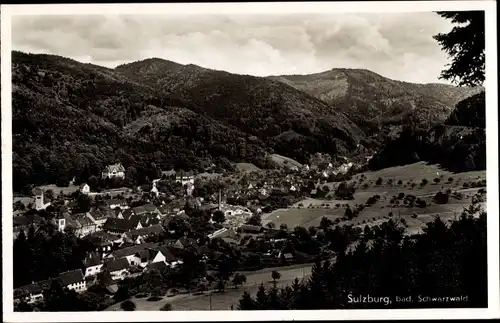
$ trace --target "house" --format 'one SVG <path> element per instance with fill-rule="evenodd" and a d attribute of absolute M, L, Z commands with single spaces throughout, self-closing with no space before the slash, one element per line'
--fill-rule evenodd
<path fill-rule="evenodd" d="M 198 249 L 199 247 L 195 239 L 190 238 L 182 237 L 184 238 L 180 238 L 174 243 L 173 247 L 176 248 L 181 249 L 185 249 L 189 247 L 194 247 L 192 248 Z"/>
<path fill-rule="evenodd" d="M 116 164 L 110 165 L 106 167 L 104 171 L 102 173 L 102 177 L 103 179 L 110 178 L 120 178 L 124 179 L 125 177 L 125 168 L 120 164 L 122 163 L 118 163 Z"/>
<path fill-rule="evenodd" d="M 57 215 L 53 220 L 59 231 L 63 233 L 66 228 L 70 228 L 74 230 L 76 236 L 83 237 L 87 235 L 97 231 L 97 227 L 95 223 L 90 220 L 85 213 L 79 213 L 71 215 L 65 211 L 64 213 Z"/>
<path fill-rule="evenodd" d="M 44 280 L 46 281 L 34 282 L 31 284 L 18 288 L 14 290 L 14 300 L 18 302 L 23 301 L 28 302 L 26 303 L 32 304 L 43 300 L 43 291 L 49 289 L 51 285 L 52 281 L 50 280 Z"/>
<path fill-rule="evenodd" d="M 101 272 L 103 265 L 102 259 L 100 254 L 96 252 L 90 252 L 84 261 L 85 275 L 85 277 L 88 277 L 96 275 Z"/>
<path fill-rule="evenodd" d="M 154 263 L 160 262 L 164 262 L 166 264 L 170 267 L 174 268 L 175 267 L 182 262 L 175 257 L 169 249 L 165 246 L 162 246 L 154 250 L 156 254 L 155 255 L 151 262 Z"/>
<path fill-rule="evenodd" d="M 132 212 L 136 215 L 142 215 L 148 213 L 154 213 L 161 216 L 161 212 L 158 209 L 154 204 L 148 204 L 144 205 L 132 208 Z"/>
<path fill-rule="evenodd" d="M 106 200 L 105 202 L 107 206 L 108 207 L 113 210 L 114 209 L 116 208 L 127 209 L 129 208 L 127 201 L 122 199 L 108 199 L 110 200 Z"/>
<path fill-rule="evenodd" d="M 156 224 L 150 226 L 144 227 L 140 229 L 130 231 L 123 234 L 124 239 L 127 239 L 131 241 L 136 244 L 139 244 L 144 243 L 146 238 L 150 237 L 157 236 L 164 232 L 163 226 L 160 224 Z"/>
<path fill-rule="evenodd" d="M 89 194 L 90 192 L 90 187 L 89 185 L 85 183 L 86 184 L 81 185 L 80 188 L 80 192 L 83 194 Z"/>
<path fill-rule="evenodd" d="M 154 249 L 158 247 L 160 245 L 157 243 L 143 243 L 145 244 L 136 245 L 121 249 L 115 250 L 105 258 L 116 258 L 114 259 L 122 258 L 126 258 L 130 264 L 135 257 L 136 259 L 136 254 L 141 251 L 150 249 Z"/>
<path fill-rule="evenodd" d="M 129 218 L 131 219 L 118 219 L 108 218 L 103 226 L 103 230 L 109 233 L 116 234 L 122 234 L 126 232 L 142 228 L 142 226 L 140 222 L 140 218 L 134 217 Z"/>
<path fill-rule="evenodd" d="M 47 207 L 52 204 L 50 202 L 46 203 L 44 201 L 44 194 L 43 190 L 39 188 L 35 188 L 33 191 L 35 196 L 35 209 L 38 210 L 43 210 L 47 208 Z"/>
<path fill-rule="evenodd" d="M 263 231 L 263 227 L 262 226 L 258 226 L 246 224 L 244 224 L 239 227 L 239 228 L 242 232 L 247 233 L 251 233 L 255 234 L 260 233 Z"/>
<path fill-rule="evenodd" d="M 60 274 L 58 278 L 62 286 L 71 290 L 73 290 L 79 293 L 86 291 L 87 289 L 85 278 L 85 276 L 80 268 L 76 270 L 73 270 L 65 272 Z"/>
<path fill-rule="evenodd" d="M 167 171 L 163 171 L 162 170 L 161 179 L 166 180 L 164 179 L 168 179 L 175 176 L 176 175 L 176 171 L 172 169 L 172 170 Z"/>
<path fill-rule="evenodd" d="M 130 269 L 130 265 L 129 261 L 125 258 L 120 258 L 116 259 L 111 259 L 105 260 L 104 264 L 104 268 L 109 272 L 113 280 L 123 280 L 128 274 L 128 270 Z"/>
<path fill-rule="evenodd" d="M 119 245 L 123 243 L 123 239 L 116 235 L 103 231 L 98 231 L 84 237 L 83 239 L 89 241 L 96 246 L 96 251 L 105 254 L 112 252 L 113 247 Z"/>
<path fill-rule="evenodd" d="M 186 185 L 188 183 L 194 184 L 194 174 L 191 172 L 186 172 L 176 175 L 176 182 L 181 183 L 182 186 Z"/>
<path fill-rule="evenodd" d="M 109 217 L 98 208 L 96 208 L 91 210 L 85 215 L 97 226 L 95 227 L 99 228 L 99 231 L 101 229 L 108 218 Z"/>

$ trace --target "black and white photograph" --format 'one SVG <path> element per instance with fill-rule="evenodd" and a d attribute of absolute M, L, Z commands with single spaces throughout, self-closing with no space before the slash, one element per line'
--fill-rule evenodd
<path fill-rule="evenodd" d="M 499 318 L 498 117 L 496 45 L 496 3 L 492 1 L 411 2 L 233 3 L 30 5 L 2 5 L 2 205 L 4 318 L 10 322 L 134 320 L 230 320 L 386 318 Z"/>

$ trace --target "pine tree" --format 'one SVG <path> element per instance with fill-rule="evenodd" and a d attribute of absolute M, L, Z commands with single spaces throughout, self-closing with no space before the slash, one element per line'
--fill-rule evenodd
<path fill-rule="evenodd" d="M 248 292 L 244 292 L 241 299 L 239 301 L 238 309 L 241 310 L 253 310 L 257 309 L 254 301 L 251 296 Z"/>
<path fill-rule="evenodd" d="M 264 310 L 268 309 L 268 296 L 266 292 L 266 290 L 263 284 L 262 283 L 259 287 L 259 288 L 256 295 L 256 309 L 260 310 Z"/>

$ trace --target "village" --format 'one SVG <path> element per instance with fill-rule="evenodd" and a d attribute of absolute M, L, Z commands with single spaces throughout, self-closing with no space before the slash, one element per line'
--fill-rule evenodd
<path fill-rule="evenodd" d="M 346 174 L 353 163 L 342 165 L 334 170 L 331 163 L 321 169 L 291 166 L 280 171 L 265 173 L 264 180 L 261 172 L 237 172 L 224 178 L 219 174 L 203 174 L 199 176 L 189 172 L 164 171 L 161 178 L 155 179 L 146 187 L 112 189 L 98 193 L 93 191 L 87 183 L 80 184 L 75 192 L 55 196 L 53 190 L 33 189 L 33 198 L 25 206 L 19 199 L 14 204 L 14 240 L 22 232 L 26 235 L 30 229 L 35 231 L 47 221 L 62 233 L 70 232 L 84 241 L 90 242 L 94 249 L 88 251 L 80 267 L 16 289 L 15 294 L 16 302 L 36 303 L 43 299 L 43 291 L 51 287 L 51 281 L 56 280 L 64 287 L 82 293 L 95 283 L 105 284 L 111 295 L 118 290 L 118 281 L 152 271 L 170 272 L 179 270 L 187 253 L 195 253 L 208 269 L 216 270 L 218 264 L 226 255 L 217 250 L 238 250 L 240 262 L 235 269 L 245 270 L 309 262 L 320 252 L 319 248 L 311 255 L 286 246 L 290 231 L 284 226 L 277 228 L 271 224 L 263 226 L 261 216 L 265 212 L 288 207 L 306 196 L 316 193 L 316 186 L 306 185 L 304 178 L 311 180 L 314 174 L 318 184 L 329 176 Z M 102 173 L 102 179 L 125 179 L 125 168 L 119 163 L 107 167 Z M 189 221 L 194 213 L 206 220 L 194 234 L 185 226 L 195 226 Z M 216 240 L 225 245 L 226 249 L 217 247 Z"/>

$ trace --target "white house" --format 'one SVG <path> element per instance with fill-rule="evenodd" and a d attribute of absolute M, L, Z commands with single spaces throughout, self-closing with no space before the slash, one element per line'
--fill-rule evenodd
<path fill-rule="evenodd" d="M 58 278 L 61 283 L 62 286 L 75 291 L 79 293 L 86 291 L 87 289 L 85 278 L 85 277 L 81 269 L 76 269 L 78 270 L 73 270 L 65 272 L 60 274 Z"/>
<path fill-rule="evenodd" d="M 164 246 L 162 246 L 156 250 L 156 254 L 151 262 L 151 263 L 164 262 L 170 267 L 174 268 L 178 265 L 182 263 L 182 261 L 178 259 Z"/>
<path fill-rule="evenodd" d="M 52 204 L 49 201 L 48 203 L 44 203 L 44 194 L 43 190 L 39 188 L 35 188 L 34 190 L 35 200 L 35 209 L 38 210 L 43 210 L 47 208 L 47 207 Z"/>
<path fill-rule="evenodd" d="M 104 171 L 102 173 L 102 177 L 103 179 L 110 178 L 115 178 L 115 177 L 124 179 L 125 177 L 125 168 L 120 164 L 122 163 L 118 163 L 116 164 L 110 165 L 106 167 Z"/>
<path fill-rule="evenodd" d="M 177 182 L 181 183 L 182 186 L 186 185 L 188 183 L 194 184 L 194 176 L 193 174 L 188 172 L 189 173 L 186 173 L 180 174 L 176 176 L 176 182 Z"/>
<path fill-rule="evenodd" d="M 81 185 L 80 188 L 81 193 L 85 194 L 89 194 L 90 192 L 90 187 L 89 185 L 85 183 L 86 184 Z"/>
<path fill-rule="evenodd" d="M 103 265 L 102 259 L 101 258 L 99 254 L 94 252 L 91 252 L 87 257 L 84 262 L 85 270 L 85 277 L 87 277 L 94 276 L 101 272 Z"/>
<path fill-rule="evenodd" d="M 106 268 L 110 274 L 112 279 L 115 280 L 123 280 L 128 274 L 129 268 L 130 270 L 130 265 L 129 261 L 125 258 L 120 258 L 116 259 L 112 259 L 106 260 L 104 264 L 104 268 Z"/>

